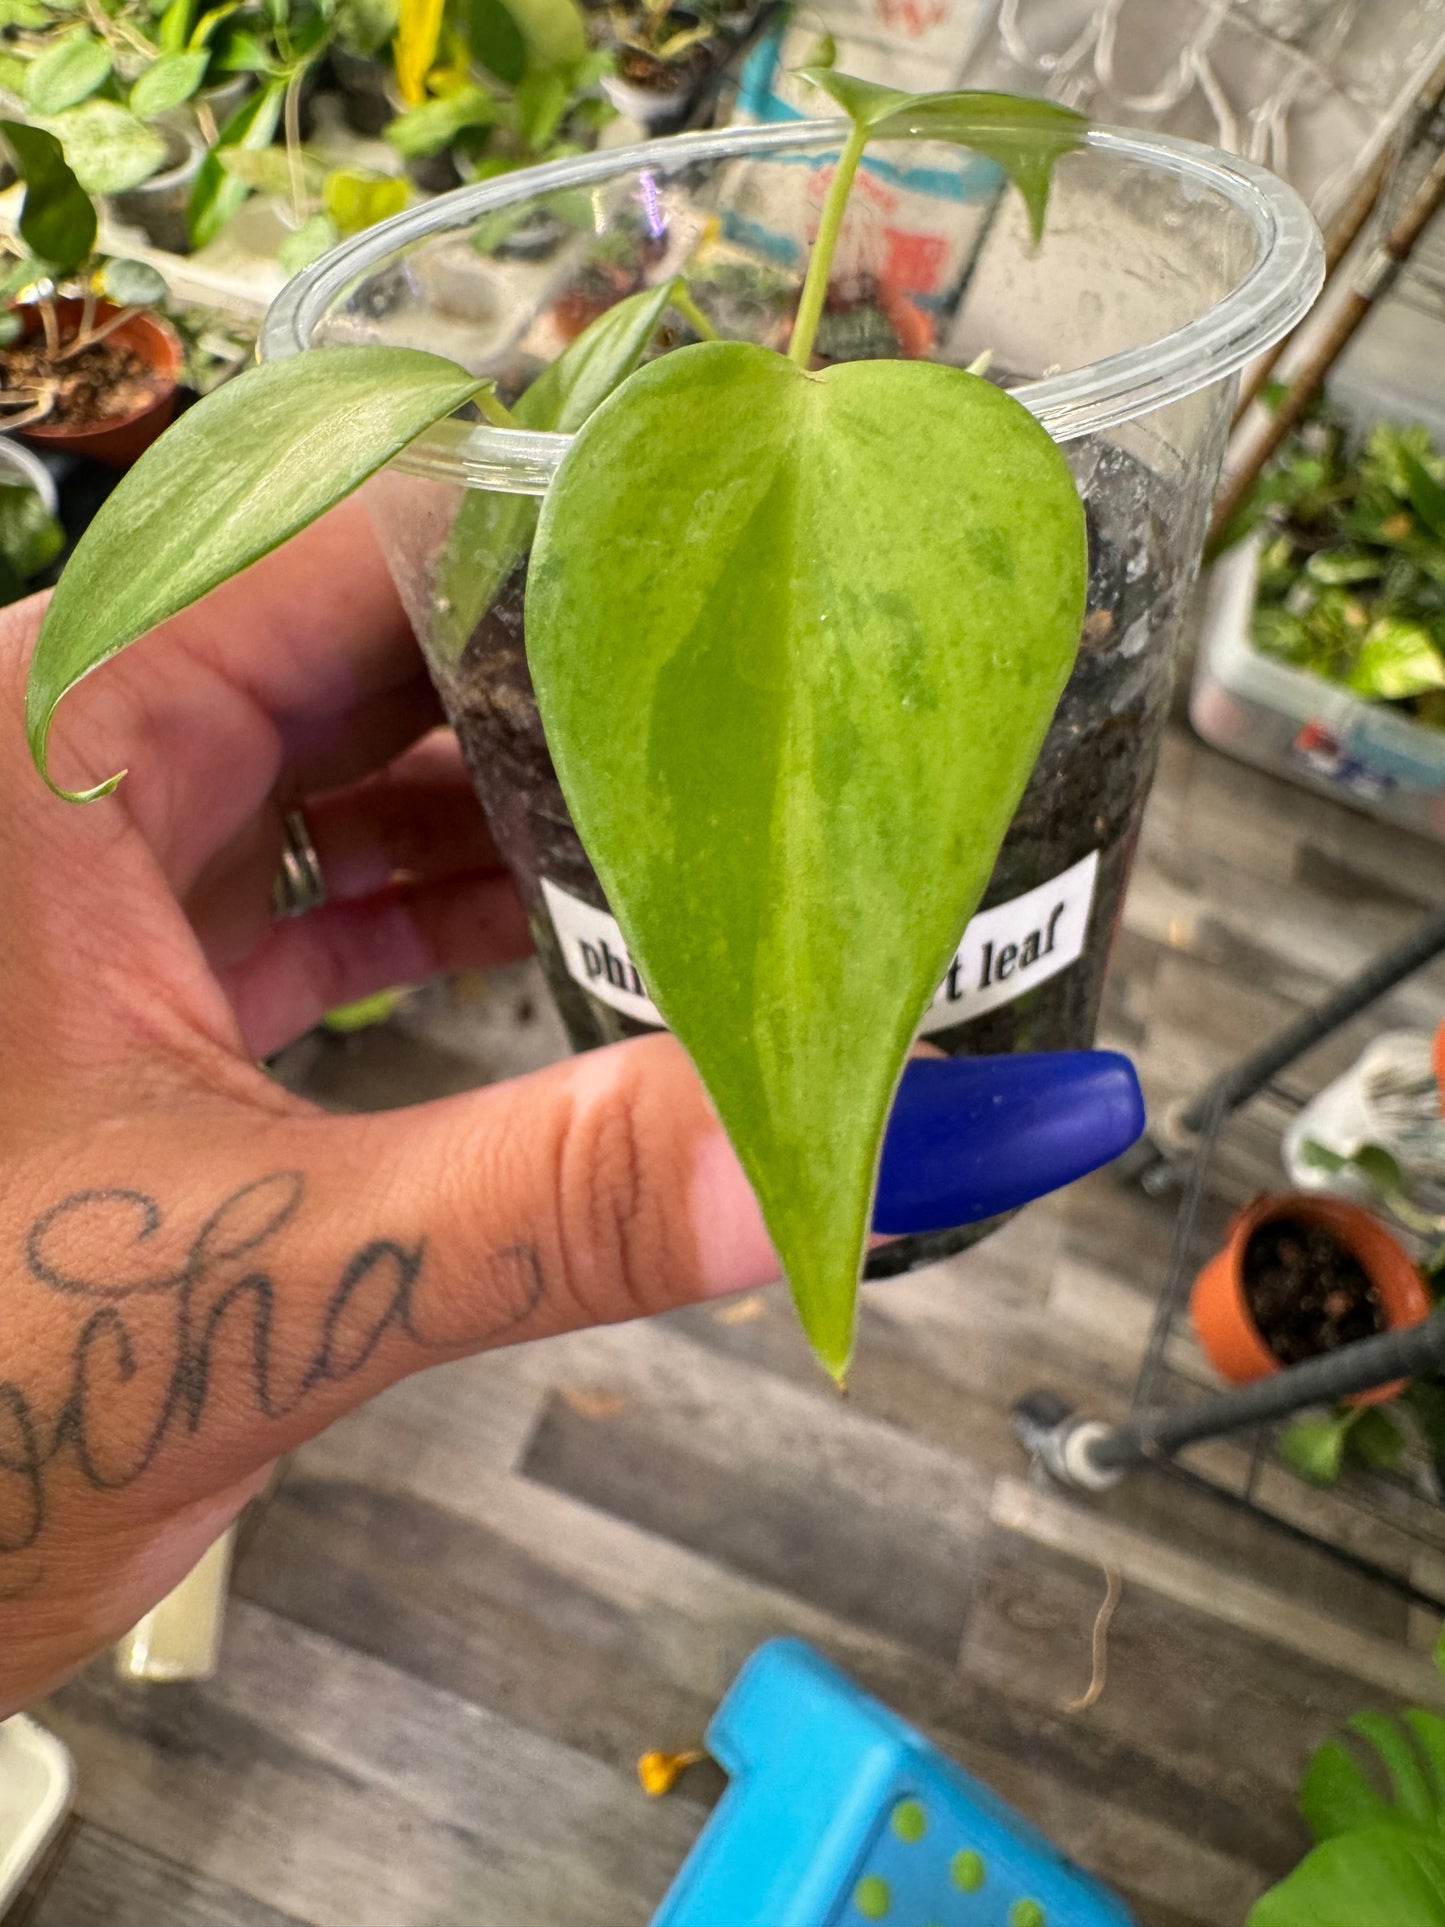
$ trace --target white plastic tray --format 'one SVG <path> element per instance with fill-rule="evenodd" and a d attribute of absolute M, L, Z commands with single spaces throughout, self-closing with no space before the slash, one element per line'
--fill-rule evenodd
<path fill-rule="evenodd" d="M 56 1834 L 70 1807 L 74 1789 L 74 1772 L 70 1753 L 60 1740 L 23 1714 L 0 1723 L 0 1917 L 4 1914 Z"/>
<path fill-rule="evenodd" d="M 1256 596 L 1259 543 L 1255 538 L 1228 552 L 1213 568 L 1205 586 L 1204 614 L 1190 702 L 1191 722 L 1211 745 L 1379 816 L 1445 840 L 1445 731 L 1425 725 L 1389 706 L 1369 703 L 1317 676 L 1266 657 L 1254 648 L 1248 634 Z"/>

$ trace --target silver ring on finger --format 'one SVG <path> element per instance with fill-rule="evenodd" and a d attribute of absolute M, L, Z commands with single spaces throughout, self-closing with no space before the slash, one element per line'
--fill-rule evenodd
<path fill-rule="evenodd" d="M 293 809 L 286 812 L 284 819 L 285 840 L 278 871 L 273 884 L 272 899 L 273 915 L 277 918 L 291 918 L 303 915 L 325 903 L 327 892 L 319 856 L 302 811 Z"/>

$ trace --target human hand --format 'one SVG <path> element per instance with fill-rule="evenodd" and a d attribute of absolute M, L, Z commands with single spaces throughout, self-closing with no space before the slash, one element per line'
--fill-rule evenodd
<path fill-rule="evenodd" d="M 339 1003 L 443 970 L 502 962 L 526 951 L 525 920 L 486 831 L 362 509 L 350 504 L 82 685 L 57 718 L 51 764 L 67 784 L 133 768 L 115 796 L 80 809 L 42 787 L 22 742 L 23 681 L 42 603 L 19 603 L 0 617 L 0 801 L 6 828 L 0 848 L 0 1283 L 0 1715 L 38 1694 L 123 1633 L 182 1576 L 259 1485 L 273 1459 L 401 1375 L 477 1349 L 657 1310 L 777 1275 L 755 1203 L 683 1051 L 667 1036 L 633 1042 L 472 1094 L 374 1117 L 328 1117 L 280 1089 L 255 1064 Z M 303 801 L 330 892 L 325 906 L 291 922 L 270 919 L 286 809 Z"/>

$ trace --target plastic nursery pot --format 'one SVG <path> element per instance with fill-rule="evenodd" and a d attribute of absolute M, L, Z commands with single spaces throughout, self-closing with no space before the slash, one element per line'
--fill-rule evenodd
<path fill-rule="evenodd" d="M 206 145 L 196 128 L 167 123 L 161 127 L 168 149 L 166 166 L 136 187 L 109 196 L 108 205 L 115 219 L 141 231 L 152 245 L 178 255 L 191 254 L 188 209 L 195 182 L 206 153 Z"/>
<path fill-rule="evenodd" d="M 126 413 L 91 422 L 59 423 L 39 421 L 19 431 L 24 439 L 36 445 L 93 457 L 116 467 L 133 464 L 169 423 L 175 411 L 175 392 L 185 354 L 179 337 L 167 321 L 143 309 L 122 322 L 106 339 L 132 351 L 157 374 L 152 398 Z M 68 297 L 56 300 L 54 306 L 62 340 L 69 339 L 81 323 L 84 304 L 80 298 Z M 22 310 L 27 341 L 43 333 L 43 326 L 38 308 L 30 304 Z M 96 303 L 94 317 L 96 327 L 119 311 L 104 301 Z"/>
<path fill-rule="evenodd" d="M 1081 654 L 984 899 L 923 1027 L 950 1053 L 1084 1048 L 1093 1038 L 1107 958 L 1166 714 L 1179 616 L 1196 571 L 1240 366 L 1289 329 L 1309 306 L 1321 279 L 1320 239 L 1304 206 L 1284 184 L 1252 165 L 1167 136 L 1098 130 L 1059 166 L 1043 244 L 1032 249 L 1022 206 L 991 163 L 941 143 L 887 142 L 873 148 L 851 201 L 835 272 L 839 312 L 824 315 L 818 348 L 835 358 L 919 351 L 962 365 L 990 349 L 993 375 L 1015 391 L 1066 448 L 1087 504 L 1093 557 Z M 702 132 L 555 163 L 455 193 L 349 241 L 293 281 L 274 304 L 261 337 L 266 358 L 344 342 L 382 340 L 432 349 L 496 376 L 507 399 L 562 349 L 567 294 L 605 264 L 664 245 L 645 275 L 652 284 L 681 269 L 724 335 L 784 345 L 842 122 Z M 454 516 L 468 489 L 541 495 L 565 452 L 565 437 L 452 421 L 427 434 L 367 487 L 377 530 L 505 855 L 521 885 L 556 999 L 579 1049 L 643 1030 L 657 1022 L 565 810 L 532 699 L 523 628 L 524 568 L 517 566 L 476 623 L 434 590 Z M 529 220 L 550 206 L 566 218 L 544 257 L 493 263 L 509 289 L 510 324 L 494 347 L 479 346 L 437 274 L 509 209 Z M 895 1271 L 971 1241 L 979 1229 L 890 1244 L 869 1269 Z"/>
<path fill-rule="evenodd" d="M 1324 1229 L 1355 1258 L 1378 1292 L 1388 1328 L 1395 1329 L 1422 1321 L 1431 1311 L 1431 1300 L 1413 1260 L 1388 1230 L 1359 1205 L 1343 1198 L 1297 1193 L 1260 1197 L 1233 1220 L 1225 1244 L 1201 1270 L 1191 1291 L 1190 1316 L 1200 1345 L 1220 1375 L 1233 1383 L 1245 1383 L 1281 1370 L 1282 1363 L 1263 1336 L 1250 1305 L 1246 1289 L 1246 1255 L 1254 1234 L 1285 1219 Z M 1356 1396 L 1350 1403 L 1367 1404 L 1387 1401 L 1403 1389 L 1404 1381 L 1395 1381 Z"/>

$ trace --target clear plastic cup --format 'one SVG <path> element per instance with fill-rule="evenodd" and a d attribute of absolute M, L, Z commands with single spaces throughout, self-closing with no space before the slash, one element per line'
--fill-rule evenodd
<path fill-rule="evenodd" d="M 1168 136 L 1101 129 L 1059 163 L 1042 243 L 1031 245 L 1021 202 L 989 162 L 936 142 L 885 143 L 872 149 L 850 203 L 818 347 L 836 359 L 916 353 L 965 366 L 987 350 L 991 377 L 1014 391 L 1065 448 L 1088 509 L 1091 551 L 1088 609 L 1079 658 L 983 902 L 923 1028 L 946 1051 L 978 1053 L 1086 1047 L 1093 1039 L 1106 965 L 1166 715 L 1180 615 L 1196 573 L 1241 366 L 1295 325 L 1323 278 L 1319 235 L 1301 200 L 1277 178 L 1244 161 Z M 391 342 L 446 354 L 515 395 L 596 313 L 679 270 L 723 334 L 783 346 L 842 122 L 704 132 L 563 161 L 446 195 L 347 242 L 289 284 L 271 309 L 261 341 L 264 358 L 350 342 Z M 454 592 L 453 522 L 469 490 L 538 497 L 562 460 L 568 438 L 451 419 L 422 438 L 368 485 L 367 498 L 398 585 L 502 849 L 527 902 L 539 951 L 574 1044 L 581 1049 L 646 1029 L 655 1019 L 571 823 L 547 754 L 526 667 L 521 566 L 489 568 L 488 536 L 468 533 L 470 566 L 501 578 L 485 610 L 463 608 Z M 904 1240 L 874 1257 L 873 1271 L 898 1269 L 964 1240 Z"/>

